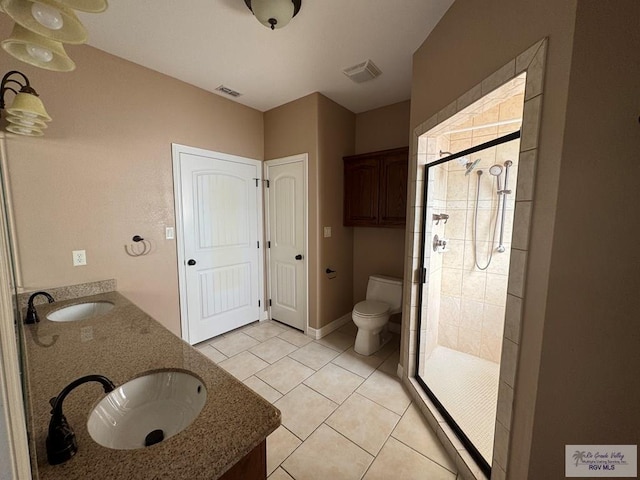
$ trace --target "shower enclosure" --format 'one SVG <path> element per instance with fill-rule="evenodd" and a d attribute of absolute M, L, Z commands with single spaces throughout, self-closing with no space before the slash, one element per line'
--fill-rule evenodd
<path fill-rule="evenodd" d="M 501 354 L 517 179 L 520 130 L 523 100 L 523 94 L 512 86 L 507 95 L 498 95 L 476 107 L 475 112 L 460 119 L 459 124 L 431 136 L 424 182 L 422 268 L 417 365 L 417 380 L 479 465 L 488 473 L 492 459 Z"/>

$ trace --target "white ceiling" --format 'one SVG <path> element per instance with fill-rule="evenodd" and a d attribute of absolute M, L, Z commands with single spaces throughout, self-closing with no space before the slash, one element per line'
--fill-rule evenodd
<path fill-rule="evenodd" d="M 244 94 L 235 100 L 263 112 L 314 92 L 320 92 L 355 113 L 406 100 L 410 97 L 412 56 L 450 6 L 454 0 L 303 0 L 300 12 L 284 29 L 272 31 L 258 23 L 242 0 L 110 0 L 109 9 L 101 14 L 79 14 L 90 34 L 89 45 L 210 91 L 222 84 Z M 383 72 L 380 77 L 364 84 L 355 84 L 342 73 L 342 69 L 362 62 L 370 58 Z"/>

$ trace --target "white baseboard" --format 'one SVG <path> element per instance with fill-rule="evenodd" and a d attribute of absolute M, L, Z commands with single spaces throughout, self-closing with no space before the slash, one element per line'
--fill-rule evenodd
<path fill-rule="evenodd" d="M 351 312 L 350 312 L 324 326 L 319 329 L 315 329 L 309 326 L 306 334 L 311 337 L 317 340 L 331 333 L 346 324 L 351 320 Z"/>
<path fill-rule="evenodd" d="M 398 364 L 397 367 L 397 376 L 402 379 L 404 375 L 404 369 L 402 365 L 400 364 Z"/>
<path fill-rule="evenodd" d="M 261 313 L 260 321 L 264 321 L 269 320 L 269 313 L 267 310 L 263 310 Z"/>

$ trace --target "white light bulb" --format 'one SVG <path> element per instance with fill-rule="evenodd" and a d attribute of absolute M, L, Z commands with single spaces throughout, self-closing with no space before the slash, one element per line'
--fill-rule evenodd
<path fill-rule="evenodd" d="M 39 23 L 45 27 L 52 30 L 60 30 L 63 26 L 64 22 L 61 13 L 53 7 L 39 2 L 34 2 L 31 9 L 34 19 Z"/>
<path fill-rule="evenodd" d="M 53 54 L 50 50 L 36 45 L 28 44 L 26 47 L 28 54 L 33 58 L 41 62 L 46 63 L 50 62 L 53 58 Z"/>

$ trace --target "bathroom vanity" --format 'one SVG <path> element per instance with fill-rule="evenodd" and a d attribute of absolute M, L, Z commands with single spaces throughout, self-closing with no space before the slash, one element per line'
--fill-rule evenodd
<path fill-rule="evenodd" d="M 116 291 L 97 295 L 36 306 L 40 322 L 24 326 L 24 345 L 32 469 L 34 479 L 170 479 L 266 479 L 266 437 L 280 425 L 280 411 L 189 345 L 178 338 Z M 206 389 L 206 400 L 199 414 L 189 426 L 178 434 L 148 447 L 125 450 L 104 447 L 91 438 L 87 425 L 89 415 L 106 393 L 99 383 L 85 383 L 72 390 L 64 401 L 63 412 L 76 435 L 78 451 L 70 460 L 58 465 L 48 464 L 45 444 L 51 413 L 50 400 L 71 382 L 86 375 L 102 375 L 118 386 L 153 371 L 175 371 L 188 373 L 198 378 Z M 65 306 L 89 302 L 107 302 L 113 304 L 111 310 L 76 321 L 56 322 L 46 319 L 47 315 Z"/>

